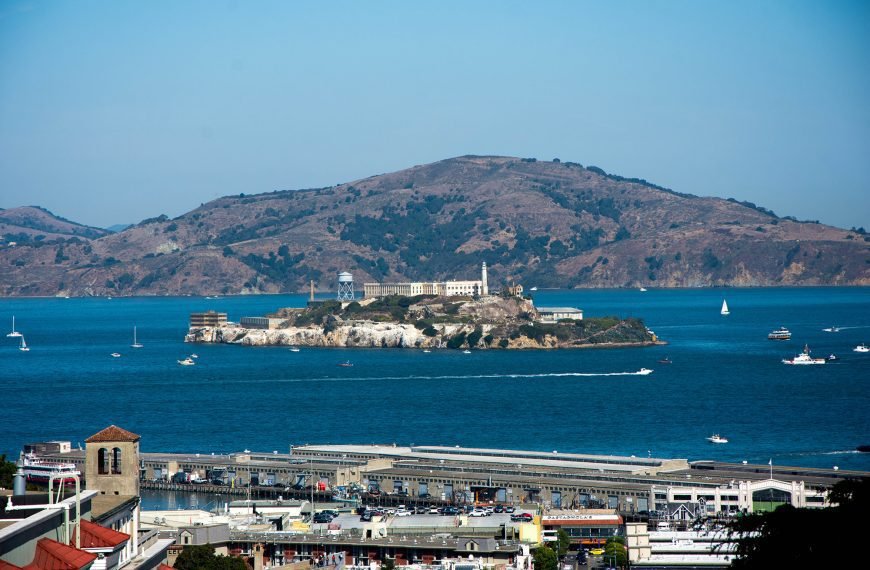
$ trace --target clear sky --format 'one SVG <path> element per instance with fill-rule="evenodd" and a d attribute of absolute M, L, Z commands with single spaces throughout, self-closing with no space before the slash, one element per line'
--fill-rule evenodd
<path fill-rule="evenodd" d="M 576 161 L 625 176 L 640 177 L 681 192 L 753 201 L 782 214 L 847 227 L 870 224 L 870 1 L 754 1 L 446 2 L 159 1 L 0 1 L 0 207 L 39 205 L 74 221 L 100 226 L 134 222 L 164 213 L 174 217 L 218 196 L 330 185 L 464 154 L 492 154 Z"/>

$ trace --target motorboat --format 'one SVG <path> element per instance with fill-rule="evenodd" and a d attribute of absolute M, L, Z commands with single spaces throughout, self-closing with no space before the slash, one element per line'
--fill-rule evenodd
<path fill-rule="evenodd" d="M 636 374 L 641 375 L 648 375 L 652 373 L 653 371 L 652 369 L 642 368 L 638 370 Z"/>
<path fill-rule="evenodd" d="M 199 358 L 197 354 L 193 353 L 190 356 L 190 358 L 194 359 L 198 359 Z"/>
<path fill-rule="evenodd" d="M 672 362 L 669 357 L 665 357 L 658 360 L 658 363 L 665 364 L 671 364 Z"/>
<path fill-rule="evenodd" d="M 463 354 L 471 354 L 471 351 L 469 350 L 465 350 L 464 349 Z"/>
<path fill-rule="evenodd" d="M 712 443 L 719 444 L 723 444 L 728 443 L 728 439 L 719 435 L 720 434 L 713 434 L 712 436 L 705 438 Z"/>
<path fill-rule="evenodd" d="M 177 361 L 179 365 L 186 366 L 191 366 L 195 364 L 195 362 L 192 358 L 188 357 L 187 358 L 180 360 Z"/>
<path fill-rule="evenodd" d="M 838 332 L 840 331 L 839 327 L 833 326 L 831 326 L 833 327 L 821 329 L 824 331 L 822 332 Z"/>
<path fill-rule="evenodd" d="M 534 286 L 530 288 L 530 291 L 534 291 L 533 292 L 538 290 L 538 287 L 536 286 Z"/>
<path fill-rule="evenodd" d="M 832 353 L 825 359 L 829 362 L 838 360 L 838 357 L 834 354 Z"/>
<path fill-rule="evenodd" d="M 647 292 L 647 289 L 643 287 L 640 287 L 639 290 L 641 292 Z"/>
<path fill-rule="evenodd" d="M 121 354 L 116 352 L 112 352 L 114 353 L 111 353 L 111 357 L 116 358 L 121 357 Z"/>
<path fill-rule="evenodd" d="M 770 340 L 791 340 L 791 333 L 788 329 L 784 327 L 779 328 L 770 332 L 767 338 Z"/>
<path fill-rule="evenodd" d="M 300 349 L 297 347 L 291 347 L 288 349 L 292 352 L 300 352 Z"/>
<path fill-rule="evenodd" d="M 353 365 L 354 364 L 349 361 L 345 361 L 347 362 L 340 363 L 336 366 L 343 367 L 352 367 Z"/>
<path fill-rule="evenodd" d="M 423 352 L 426 353 L 431 353 L 431 350 L 428 349 L 424 349 Z"/>
<path fill-rule="evenodd" d="M 870 352 L 870 347 L 868 347 L 864 344 L 862 343 L 854 348 L 853 351 L 856 352 L 862 353 L 866 353 Z"/>
<path fill-rule="evenodd" d="M 824 358 L 814 358 L 810 356 L 810 350 L 806 344 L 802 353 L 801 353 L 790 359 L 784 359 L 781 361 L 785 364 L 794 365 L 807 365 L 824 364 L 828 361 Z"/>

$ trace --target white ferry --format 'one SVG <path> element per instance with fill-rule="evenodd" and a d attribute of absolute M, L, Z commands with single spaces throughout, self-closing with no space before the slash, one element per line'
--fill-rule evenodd
<path fill-rule="evenodd" d="M 773 340 L 790 340 L 792 335 L 788 329 L 784 327 L 780 327 L 780 328 L 773 331 L 768 334 L 768 339 Z"/>
<path fill-rule="evenodd" d="M 61 476 L 61 479 L 54 479 L 64 485 L 74 484 L 75 480 L 72 476 L 75 475 L 80 476 L 80 472 L 74 463 L 67 463 L 58 461 L 44 460 L 32 455 L 23 455 L 23 470 L 27 481 L 37 483 L 48 483 L 50 475 Z"/>

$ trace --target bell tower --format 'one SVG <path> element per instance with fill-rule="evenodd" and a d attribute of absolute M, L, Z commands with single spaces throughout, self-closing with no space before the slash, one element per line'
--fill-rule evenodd
<path fill-rule="evenodd" d="M 139 444 L 140 436 L 116 426 L 112 425 L 84 440 L 86 445 L 85 477 L 86 489 L 95 490 L 107 495 L 139 496 Z"/>

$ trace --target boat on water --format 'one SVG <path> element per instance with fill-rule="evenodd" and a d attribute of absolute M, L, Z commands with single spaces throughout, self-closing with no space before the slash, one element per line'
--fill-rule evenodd
<path fill-rule="evenodd" d="M 15 318 L 16 317 L 12 316 L 12 325 L 11 332 L 6 335 L 6 336 L 11 338 L 14 337 L 21 337 L 22 335 L 21 333 L 15 330 Z"/>
<path fill-rule="evenodd" d="M 137 328 L 138 327 L 134 326 L 133 335 L 133 342 L 131 345 L 132 348 L 142 348 L 144 344 L 138 343 L 137 336 Z"/>
<path fill-rule="evenodd" d="M 636 372 L 636 374 L 643 375 L 648 375 L 652 373 L 653 371 L 652 369 L 642 368 Z"/>
<path fill-rule="evenodd" d="M 794 365 L 809 365 L 824 364 L 828 361 L 824 358 L 812 358 L 807 344 L 801 353 L 790 359 L 784 359 L 781 361 L 785 364 Z"/>
<path fill-rule="evenodd" d="M 724 298 L 723 301 L 722 306 L 720 311 L 721 315 L 729 315 L 730 313 L 727 303 L 727 302 Z"/>
<path fill-rule="evenodd" d="M 463 354 L 471 354 L 471 351 L 469 350 L 463 350 Z"/>
<path fill-rule="evenodd" d="M 177 360 L 178 364 L 184 366 L 191 366 L 195 364 L 195 362 L 192 358 L 188 357 L 186 358 L 181 360 Z"/>
<path fill-rule="evenodd" d="M 424 349 L 423 352 L 426 353 L 431 353 L 431 350 L 429 349 Z"/>
<path fill-rule="evenodd" d="M 121 354 L 116 352 L 112 352 L 110 356 L 114 358 L 118 358 L 121 357 Z"/>
<path fill-rule="evenodd" d="M 26 352 L 30 350 L 30 349 L 27 345 L 23 336 L 21 336 L 19 350 L 22 351 Z"/>
<path fill-rule="evenodd" d="M 728 439 L 719 435 L 720 434 L 713 434 L 712 436 L 705 438 L 712 443 L 721 444 L 723 444 L 728 443 Z"/>
<path fill-rule="evenodd" d="M 336 366 L 343 367 L 352 367 L 353 365 L 354 364 L 349 361 L 345 361 L 347 362 L 340 363 Z"/>
<path fill-rule="evenodd" d="M 863 343 L 861 344 L 856 346 L 852 351 L 862 353 L 866 353 L 870 352 L 870 347 L 868 347 L 864 344 Z"/>
<path fill-rule="evenodd" d="M 829 362 L 838 360 L 838 357 L 834 354 L 832 353 L 825 359 Z"/>
<path fill-rule="evenodd" d="M 870 445 L 860 445 L 856 447 L 856 451 L 864 453 L 870 453 Z"/>
<path fill-rule="evenodd" d="M 822 329 L 824 333 L 825 332 L 839 332 L 841 328 L 834 326 L 831 327 Z"/>
<path fill-rule="evenodd" d="M 194 359 L 198 359 L 199 358 L 197 354 L 193 353 L 190 356 L 190 358 Z"/>
<path fill-rule="evenodd" d="M 665 357 L 663 358 L 658 360 L 658 363 L 665 364 L 671 364 L 672 362 L 670 358 L 669 357 Z"/>
<path fill-rule="evenodd" d="M 31 454 L 26 454 L 22 456 L 23 464 L 23 470 L 27 481 L 37 483 L 48 483 L 51 476 L 55 476 L 55 481 L 60 481 L 61 484 L 66 485 L 74 484 L 75 480 L 73 476 L 80 476 L 80 472 L 73 463 L 45 460 L 39 458 Z"/>
<path fill-rule="evenodd" d="M 641 292 L 647 292 L 647 289 L 643 287 L 640 287 L 639 290 Z"/>
<path fill-rule="evenodd" d="M 300 352 L 300 349 L 297 347 L 291 347 L 288 349 L 292 352 Z"/>
<path fill-rule="evenodd" d="M 770 340 L 791 340 L 791 332 L 785 327 L 781 326 L 781 327 L 769 333 L 767 338 Z"/>
<path fill-rule="evenodd" d="M 530 291 L 536 291 L 539 289 L 535 286 L 534 286 L 530 288 Z"/>

